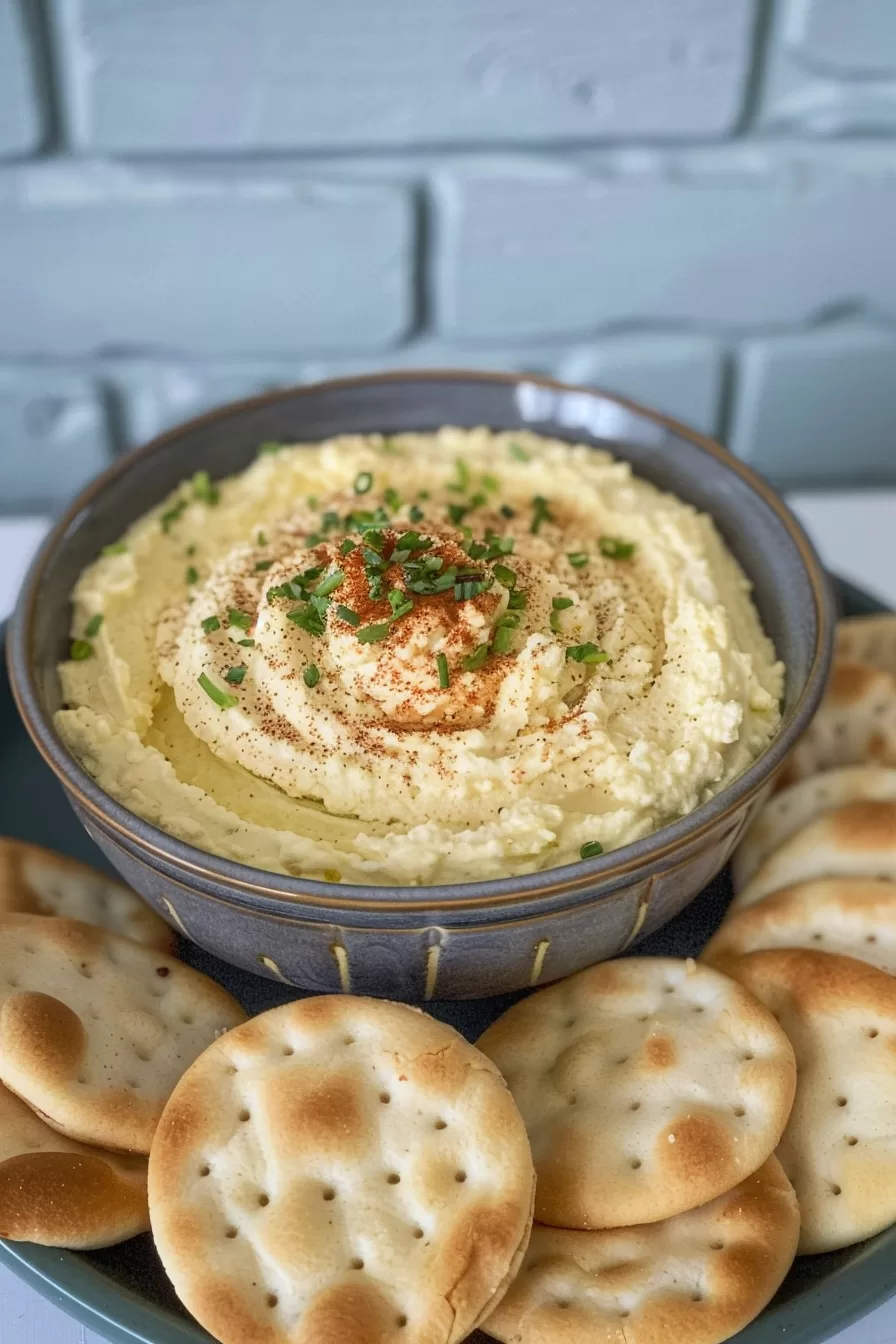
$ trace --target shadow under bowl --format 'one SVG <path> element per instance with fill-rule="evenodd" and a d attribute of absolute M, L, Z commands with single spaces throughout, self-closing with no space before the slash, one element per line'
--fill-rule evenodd
<path fill-rule="evenodd" d="M 480 997 L 542 984 L 619 953 L 678 913 L 726 862 L 745 824 L 817 708 L 831 659 L 833 601 L 817 556 L 796 520 L 770 486 L 712 441 L 663 416 L 601 391 L 516 375 L 431 371 L 354 378 L 290 389 L 231 405 L 181 426 L 116 462 L 78 497 L 47 537 L 24 583 L 8 641 L 11 683 L 28 732 L 61 782 L 84 827 L 127 881 L 180 932 L 227 962 L 316 992 L 348 991 L 410 1001 Z M 787 669 L 782 727 L 765 753 L 740 777 L 692 814 L 637 842 L 591 860 L 515 878 L 429 887 L 360 886 L 281 876 L 217 857 L 158 830 L 104 792 L 62 745 L 52 723 L 62 699 L 56 666 L 67 655 L 71 589 L 79 572 L 134 521 L 197 469 L 219 478 L 242 470 L 263 441 L 313 442 L 341 433 L 431 431 L 445 425 L 530 430 L 608 449 L 630 463 L 637 474 L 709 514 L 751 580 L 762 621 Z"/>

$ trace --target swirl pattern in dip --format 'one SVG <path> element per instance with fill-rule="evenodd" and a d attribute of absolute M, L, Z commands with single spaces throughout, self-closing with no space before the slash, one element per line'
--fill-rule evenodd
<path fill-rule="evenodd" d="M 433 435 L 347 436 L 316 446 L 267 446 L 244 474 L 214 484 L 201 472 L 145 517 L 83 573 L 74 592 L 73 657 L 60 668 L 67 707 L 56 716 L 59 732 L 103 788 L 138 814 L 201 848 L 262 868 L 334 881 L 411 884 L 484 879 L 550 867 L 627 843 L 688 812 L 748 767 L 778 729 L 783 670 L 761 628 L 746 579 L 707 517 L 637 478 L 609 454 L 528 434 L 444 429 Z"/>

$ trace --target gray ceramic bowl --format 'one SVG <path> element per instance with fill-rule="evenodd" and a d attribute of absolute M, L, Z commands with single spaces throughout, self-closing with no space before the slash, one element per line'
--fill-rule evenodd
<path fill-rule="evenodd" d="M 486 996 L 549 981 L 619 952 L 675 915 L 723 866 L 756 803 L 813 715 L 831 661 L 832 601 L 819 561 L 795 519 L 766 484 L 716 444 L 662 416 L 600 392 L 528 377 L 424 371 L 346 380 L 288 390 L 236 404 L 190 422 L 115 463 L 80 495 L 50 533 L 25 582 L 9 639 L 11 682 L 24 722 L 90 835 L 129 882 L 178 930 L 228 962 L 316 991 L 348 990 L 409 1000 Z M 177 840 L 136 816 L 101 790 L 62 745 L 51 723 L 61 697 L 55 666 L 66 651 L 72 581 L 102 547 L 197 468 L 221 477 L 244 468 L 262 440 L 315 441 L 340 432 L 431 430 L 444 424 L 519 428 L 604 446 L 630 461 L 637 473 L 711 514 L 754 584 L 756 604 L 788 670 L 782 729 L 765 754 L 735 782 L 692 814 L 643 840 L 595 859 L 518 878 L 453 885 L 406 888 L 366 887 L 283 877 L 218 858 Z"/>

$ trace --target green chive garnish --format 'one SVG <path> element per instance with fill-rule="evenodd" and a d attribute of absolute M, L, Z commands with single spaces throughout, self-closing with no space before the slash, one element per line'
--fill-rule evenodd
<path fill-rule="evenodd" d="M 348 607 L 343 605 L 336 605 L 335 612 L 338 617 L 353 627 L 360 625 L 361 618 L 355 611 Z"/>
<path fill-rule="evenodd" d="M 89 639 L 97 635 L 103 623 L 104 617 L 103 613 L 96 613 L 89 620 L 85 628 L 85 636 Z"/>
<path fill-rule="evenodd" d="M 589 561 L 589 557 L 587 552 L 577 552 L 567 553 L 567 557 L 568 561 L 572 567 L 578 569 L 587 565 Z"/>
<path fill-rule="evenodd" d="M 76 639 L 72 641 L 70 649 L 70 658 L 75 661 L 82 661 L 91 657 L 93 653 L 93 646 L 87 639 Z"/>
<path fill-rule="evenodd" d="M 336 569 L 329 575 L 320 581 L 312 591 L 314 596 L 321 597 L 327 596 L 342 584 L 345 578 L 344 570 Z"/>
<path fill-rule="evenodd" d="M 173 523 L 179 519 L 186 509 L 189 502 L 185 499 L 181 499 L 169 509 L 165 511 L 161 514 L 160 521 L 163 532 L 168 533 Z"/>
<path fill-rule="evenodd" d="M 256 544 L 260 546 L 265 546 L 268 544 L 266 534 L 262 531 L 257 532 Z"/>
<path fill-rule="evenodd" d="M 310 663 L 304 670 L 303 675 L 303 679 L 306 685 L 310 688 L 316 686 L 320 679 L 320 672 L 316 665 Z"/>
<path fill-rule="evenodd" d="M 516 460 L 522 462 L 527 462 L 531 460 L 530 454 L 519 444 L 515 442 L 511 442 L 508 446 L 509 455 Z"/>
<path fill-rule="evenodd" d="M 341 544 L 339 551 L 340 555 L 344 556 L 352 552 L 356 547 L 356 543 L 349 538 L 345 538 Z"/>
<path fill-rule="evenodd" d="M 266 441 L 261 444 L 257 451 L 257 455 L 260 456 L 279 453 L 284 445 L 275 441 Z"/>
<path fill-rule="evenodd" d="M 324 632 L 324 621 L 322 615 L 310 604 L 303 607 L 298 607 L 287 614 L 287 619 L 313 636 L 321 636 Z"/>
<path fill-rule="evenodd" d="M 254 572 L 265 572 L 269 570 L 274 563 L 272 559 L 265 559 L 257 562 L 254 567 Z"/>
<path fill-rule="evenodd" d="M 230 608 L 228 611 L 229 624 L 243 630 L 247 630 L 251 627 L 252 619 L 250 615 L 234 608 Z"/>
<path fill-rule="evenodd" d="M 533 498 L 533 517 L 530 526 L 530 532 L 537 535 L 542 523 L 546 521 L 551 522 L 553 519 L 549 509 L 547 500 L 542 496 L 538 495 Z"/>
<path fill-rule="evenodd" d="M 505 654 L 509 652 L 512 644 L 513 636 L 513 628 L 506 625 L 499 625 L 495 630 L 492 643 L 493 651 L 497 654 Z"/>
<path fill-rule="evenodd" d="M 516 511 L 510 506 L 504 503 L 500 508 L 500 512 L 502 516 L 509 520 L 516 516 Z"/>
<path fill-rule="evenodd" d="M 609 654 L 590 641 L 576 646 L 567 646 L 566 651 L 566 657 L 581 664 L 590 665 L 602 664 L 609 661 Z"/>
<path fill-rule="evenodd" d="M 237 706 L 239 702 L 238 698 L 215 685 L 206 674 L 202 672 L 198 679 L 199 684 L 214 702 L 223 710 Z"/>
<path fill-rule="evenodd" d="M 199 577 L 198 569 L 191 565 L 186 569 L 185 577 L 187 584 L 193 584 L 197 582 Z"/>
<path fill-rule="evenodd" d="M 391 627 L 389 622 L 372 624 L 362 628 L 357 631 L 357 637 L 360 643 L 372 643 L 379 642 L 387 638 L 390 632 Z"/>
<path fill-rule="evenodd" d="M 622 560 L 630 559 L 636 550 L 636 542 L 626 542 L 618 538 L 603 536 L 599 540 L 599 548 L 602 555 L 608 558 Z"/>
<path fill-rule="evenodd" d="M 220 629 L 220 620 L 216 614 L 202 620 L 201 625 L 204 632 L 208 634 L 212 633 Z"/>
<path fill-rule="evenodd" d="M 251 648 L 255 647 L 256 643 L 255 639 L 249 638 L 238 640 L 239 646 Z"/>
<path fill-rule="evenodd" d="M 363 495 L 370 491 L 373 483 L 373 475 L 368 471 L 362 471 L 356 477 L 354 483 L 354 492 L 359 495 Z"/>
<path fill-rule="evenodd" d="M 486 473 L 480 477 L 483 488 L 491 492 L 497 492 L 500 488 L 500 481 L 494 474 Z"/>
<path fill-rule="evenodd" d="M 510 593 L 508 601 L 508 610 L 522 610 L 526 608 L 527 604 L 527 594 L 523 591 L 519 590 L 515 590 Z"/>
<path fill-rule="evenodd" d="M 496 578 L 507 588 L 513 589 L 517 581 L 517 575 L 513 570 L 506 566 L 500 563 L 493 566 L 493 572 Z"/>
<path fill-rule="evenodd" d="M 601 843 L 597 841 L 590 841 L 582 845 L 580 851 L 580 856 L 582 860 L 601 855 L 603 852 L 603 847 Z"/>
<path fill-rule="evenodd" d="M 552 600 L 552 608 L 556 611 L 562 611 L 574 605 L 574 600 L 568 597 L 556 596 Z"/>
<path fill-rule="evenodd" d="M 418 505 L 413 504 L 408 511 L 408 515 L 411 522 L 417 523 L 422 521 L 425 516 L 424 512 L 420 509 Z"/>
<path fill-rule="evenodd" d="M 470 472 L 468 464 L 461 457 L 455 460 L 456 480 L 447 483 L 447 488 L 453 491 L 464 493 L 468 491 L 470 484 Z"/>
<path fill-rule="evenodd" d="M 211 481 L 208 471 L 203 470 L 195 472 L 192 478 L 193 495 L 196 499 L 211 505 L 215 505 L 219 502 L 220 494 L 219 490 Z"/>
<path fill-rule="evenodd" d="M 479 645 L 475 651 L 470 655 L 463 659 L 462 665 L 465 671 L 473 671 L 478 669 L 486 660 L 489 650 L 487 642 Z"/>
<path fill-rule="evenodd" d="M 126 553 L 128 549 L 126 542 L 117 542 L 103 546 L 101 554 L 105 556 L 109 556 Z"/>
<path fill-rule="evenodd" d="M 247 669 L 246 665 L 240 665 L 236 666 L 231 666 L 227 671 L 225 675 L 225 681 L 232 684 L 241 684 L 244 679 Z"/>
<path fill-rule="evenodd" d="M 450 683 L 449 672 L 447 657 L 443 652 L 436 655 L 436 660 L 440 689 L 447 689 Z"/>
<path fill-rule="evenodd" d="M 394 512 L 397 512 L 401 506 L 401 500 L 397 491 L 392 487 L 388 487 L 383 491 L 383 496 L 386 506 Z"/>
<path fill-rule="evenodd" d="M 189 557 L 193 557 L 196 553 L 196 547 L 195 543 L 187 546 L 185 554 Z"/>

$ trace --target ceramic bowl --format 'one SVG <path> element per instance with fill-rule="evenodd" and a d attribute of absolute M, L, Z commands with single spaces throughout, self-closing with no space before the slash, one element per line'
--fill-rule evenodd
<path fill-rule="evenodd" d="M 831 656 L 832 602 L 820 563 L 797 522 L 769 486 L 717 444 L 661 415 L 596 390 L 514 375 L 435 371 L 372 376 L 300 387 L 244 401 L 191 421 L 116 462 L 79 496 L 51 531 L 26 578 L 9 638 L 11 681 L 24 722 L 91 836 L 126 879 L 181 933 L 231 963 L 314 991 L 349 991 L 408 1000 L 478 997 L 545 983 L 620 952 L 676 914 L 723 867 L 749 816 L 809 721 L 821 696 Z M 642 476 L 710 514 L 752 581 L 760 615 L 788 669 L 781 730 L 763 756 L 711 801 L 653 835 L 598 858 L 521 877 L 433 887 L 354 886 L 280 876 L 222 859 L 180 841 L 133 814 L 98 787 L 56 736 L 51 718 L 61 702 L 56 666 L 67 650 L 72 582 L 104 546 L 196 469 L 221 477 L 242 470 L 263 440 L 316 441 L 341 432 L 433 430 L 444 424 L 522 428 L 609 448 Z"/>

